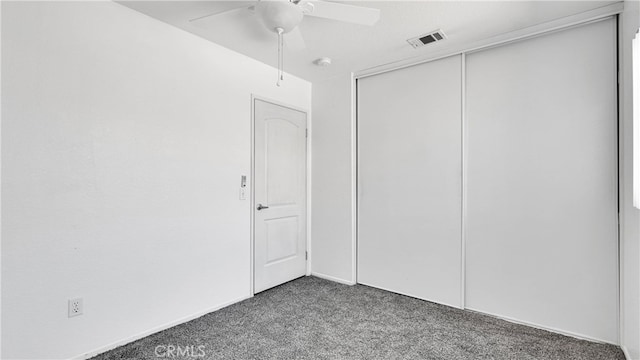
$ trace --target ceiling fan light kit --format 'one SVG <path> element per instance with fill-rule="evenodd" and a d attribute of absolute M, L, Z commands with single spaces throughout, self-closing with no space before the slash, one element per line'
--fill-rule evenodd
<path fill-rule="evenodd" d="M 283 79 L 283 62 L 284 58 L 283 51 L 284 44 L 283 35 L 289 32 L 298 26 L 302 20 L 304 15 L 302 7 L 293 2 L 286 0 L 266 0 L 258 2 L 256 9 L 262 22 L 268 30 L 276 32 L 278 36 L 278 79 L 276 83 L 278 87 Z"/>
<path fill-rule="evenodd" d="M 302 8 L 296 4 L 285 0 L 279 1 L 268 1 L 259 1 L 256 9 L 264 25 L 271 31 L 278 32 L 278 29 L 282 29 L 283 33 L 287 33 L 294 29 L 302 20 L 304 15 Z"/>

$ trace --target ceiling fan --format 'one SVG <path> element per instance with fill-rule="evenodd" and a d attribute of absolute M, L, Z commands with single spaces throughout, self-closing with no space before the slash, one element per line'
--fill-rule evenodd
<path fill-rule="evenodd" d="M 377 22 L 380 16 L 380 9 L 364 7 L 320 0 L 257 0 L 254 4 L 246 8 L 246 4 L 239 7 L 191 19 L 190 22 L 197 26 L 216 21 L 217 17 L 241 11 L 251 11 L 257 14 L 260 20 L 267 29 L 278 35 L 278 68 L 279 72 L 278 81 L 282 80 L 282 49 L 285 39 L 288 48 L 295 50 L 301 50 L 305 48 L 304 40 L 298 26 L 305 16 L 309 16 L 328 19 L 355 24 L 372 26 Z"/>
<path fill-rule="evenodd" d="M 364 7 L 319 0 L 257 0 L 254 5 L 247 7 L 243 3 L 237 8 L 209 14 L 189 20 L 193 24 L 197 26 L 216 21 L 217 17 L 243 11 L 251 11 L 256 13 L 261 21 L 269 31 L 276 33 L 280 31 L 284 34 L 288 34 L 286 39 L 287 46 L 295 50 L 305 49 L 304 41 L 298 27 L 304 16 L 308 16 L 328 19 L 355 24 L 372 26 L 377 22 L 380 16 L 380 9 Z"/>

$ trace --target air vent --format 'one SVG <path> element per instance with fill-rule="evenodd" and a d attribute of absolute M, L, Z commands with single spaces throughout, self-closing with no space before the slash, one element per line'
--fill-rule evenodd
<path fill-rule="evenodd" d="M 446 36 L 442 30 L 436 30 L 436 31 L 421 35 L 417 37 L 407 40 L 409 44 L 411 44 L 413 48 L 418 48 L 422 46 L 444 40 Z"/>

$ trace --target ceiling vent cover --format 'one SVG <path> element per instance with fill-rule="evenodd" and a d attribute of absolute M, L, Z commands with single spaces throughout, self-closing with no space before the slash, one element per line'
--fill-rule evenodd
<path fill-rule="evenodd" d="M 424 34 L 414 38 L 407 40 L 410 45 L 414 48 L 418 48 L 428 44 L 438 42 L 446 39 L 446 36 L 442 30 L 438 29 L 436 31 Z"/>

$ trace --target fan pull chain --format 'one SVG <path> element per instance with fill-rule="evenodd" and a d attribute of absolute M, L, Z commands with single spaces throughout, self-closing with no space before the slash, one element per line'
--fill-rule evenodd
<path fill-rule="evenodd" d="M 281 50 L 280 73 L 280 80 L 284 80 L 283 76 L 284 72 L 284 36 L 282 32 L 280 35 L 280 46 Z"/>
<path fill-rule="evenodd" d="M 283 49 L 283 29 L 281 28 L 277 28 L 276 30 L 278 34 L 278 79 L 276 84 L 279 88 L 280 87 L 280 83 L 283 79 L 283 62 L 284 58 Z"/>

